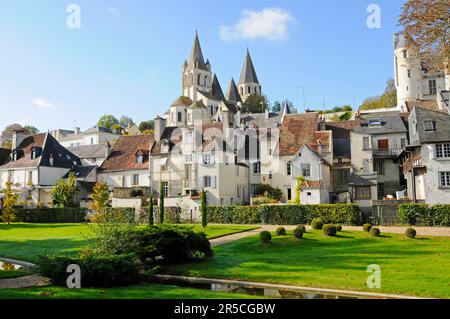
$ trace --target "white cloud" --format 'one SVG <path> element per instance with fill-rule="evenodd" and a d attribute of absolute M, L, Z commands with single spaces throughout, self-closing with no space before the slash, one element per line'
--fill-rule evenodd
<path fill-rule="evenodd" d="M 108 12 L 113 15 L 117 15 L 119 14 L 119 10 L 117 8 L 113 7 L 108 7 Z"/>
<path fill-rule="evenodd" d="M 54 104 L 50 102 L 38 97 L 39 98 L 34 98 L 32 101 L 32 105 L 38 108 L 43 109 L 51 109 L 55 108 Z"/>
<path fill-rule="evenodd" d="M 279 8 L 267 8 L 260 11 L 243 10 L 241 19 L 234 25 L 230 26 L 220 26 L 220 37 L 225 41 L 237 40 L 238 39 L 251 40 L 259 38 L 269 40 L 285 40 L 288 36 L 288 27 L 290 23 L 295 22 L 295 18 L 287 11 Z"/>

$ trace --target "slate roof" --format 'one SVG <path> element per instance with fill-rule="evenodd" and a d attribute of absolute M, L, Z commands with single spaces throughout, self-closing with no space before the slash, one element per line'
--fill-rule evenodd
<path fill-rule="evenodd" d="M 278 149 L 279 155 L 295 155 L 305 144 L 314 143 L 315 135 L 317 131 L 319 119 L 319 113 L 304 113 L 300 114 L 286 115 L 280 130 L 280 140 Z"/>
<path fill-rule="evenodd" d="M 233 78 L 232 78 L 229 85 L 227 92 L 225 97 L 228 102 L 234 102 L 232 103 L 242 102 L 242 100 L 236 85 Z"/>
<path fill-rule="evenodd" d="M 212 90 L 211 94 L 219 101 L 225 100 L 225 97 L 218 79 L 216 75 L 214 73 L 212 85 Z"/>
<path fill-rule="evenodd" d="M 241 116 L 241 120 L 244 124 L 248 124 L 252 123 L 255 126 L 259 128 L 274 128 L 274 124 L 277 123 L 281 123 L 282 112 L 270 112 L 269 115 L 269 119 L 265 119 L 265 113 L 243 113 Z"/>
<path fill-rule="evenodd" d="M 38 133 L 40 134 L 31 135 L 24 138 L 24 139 L 17 148 L 19 155 L 18 159 L 13 162 L 9 156 L 8 162 L 0 167 L 0 169 L 4 169 L 21 168 L 42 166 L 47 167 L 70 168 L 78 165 L 82 165 L 80 158 L 65 148 L 49 133 Z M 34 159 L 31 159 L 31 153 L 33 148 L 38 148 L 41 152 L 40 156 Z M 50 162 L 52 158 L 53 163 Z"/>
<path fill-rule="evenodd" d="M 89 177 L 90 174 L 97 169 L 97 166 L 77 166 L 73 168 L 67 173 L 63 177 L 63 179 L 67 179 L 71 173 L 74 173 L 77 179 L 83 179 Z"/>
<path fill-rule="evenodd" d="M 113 147 L 110 154 L 100 168 L 103 171 L 114 171 L 137 170 L 145 170 L 149 168 L 148 150 L 150 146 L 154 141 L 154 134 L 145 134 L 147 135 L 127 136 L 120 136 L 116 143 Z M 146 150 L 143 163 L 138 165 L 136 162 L 136 154 L 138 150 Z"/>
<path fill-rule="evenodd" d="M 71 147 L 67 147 L 67 151 L 68 150 L 79 157 L 80 159 L 99 158 L 104 158 L 106 157 L 107 145 L 105 144 L 96 144 L 94 145 L 86 145 Z"/>
<path fill-rule="evenodd" d="M 194 67 L 196 62 L 198 62 L 198 67 L 201 69 L 206 70 L 206 64 L 203 55 L 197 31 L 195 37 L 190 57 L 188 61 L 188 68 L 192 68 Z"/>
<path fill-rule="evenodd" d="M 169 151 L 173 149 L 173 146 L 177 144 L 182 141 L 182 131 L 180 128 L 176 127 L 166 127 L 163 132 L 161 138 L 159 142 L 155 141 L 152 146 L 150 151 L 152 155 L 157 155 L 161 154 L 161 150 L 162 142 L 165 141 L 169 141 Z"/>
<path fill-rule="evenodd" d="M 187 107 L 192 104 L 192 100 L 188 97 L 184 96 L 180 96 L 170 105 L 173 106 L 185 106 Z"/>
<path fill-rule="evenodd" d="M 259 83 L 253 63 L 248 49 L 247 48 L 247 53 L 245 59 L 240 79 L 239 84 L 250 83 Z"/>
<path fill-rule="evenodd" d="M 352 184 L 356 186 L 372 186 L 376 185 L 376 184 L 367 179 L 366 179 L 361 176 L 357 175 L 357 174 L 352 172 L 350 175 L 349 180 L 349 184 Z"/>
<path fill-rule="evenodd" d="M 409 120 L 410 124 L 411 146 L 417 146 L 424 143 L 442 142 L 446 142 L 450 141 L 450 115 L 440 112 L 433 111 L 425 108 L 420 107 L 416 107 L 413 111 Z M 431 120 L 435 122 L 436 129 L 433 131 L 425 131 L 424 126 L 424 121 Z M 417 137 L 412 136 L 413 132 L 413 125 L 416 125 L 417 129 Z"/>
<path fill-rule="evenodd" d="M 0 166 L 7 162 L 9 158 L 11 151 L 10 149 L 2 148 L 0 148 Z"/>
<path fill-rule="evenodd" d="M 354 128 L 354 132 L 362 134 L 369 134 L 374 135 L 379 134 L 402 133 L 406 133 L 407 129 L 402 119 L 399 115 L 389 116 L 377 116 L 373 115 L 367 118 L 368 117 L 360 119 L 361 126 Z M 369 120 L 376 120 L 374 119 L 380 120 L 382 124 L 381 127 L 368 127 Z"/>
<path fill-rule="evenodd" d="M 101 132 L 115 134 L 117 133 L 113 130 L 108 128 L 102 127 L 94 126 L 81 133 L 82 134 L 86 134 L 98 132 Z"/>

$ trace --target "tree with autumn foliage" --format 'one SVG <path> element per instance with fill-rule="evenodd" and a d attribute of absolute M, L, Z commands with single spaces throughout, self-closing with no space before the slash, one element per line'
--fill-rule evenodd
<path fill-rule="evenodd" d="M 94 187 L 92 195 L 91 195 L 93 202 L 90 206 L 91 210 L 95 211 L 95 214 L 91 219 L 94 223 L 99 221 L 106 213 L 107 208 L 108 206 L 109 194 L 108 185 L 105 183 L 97 182 Z"/>
<path fill-rule="evenodd" d="M 404 27 L 404 35 L 407 41 L 417 47 L 419 55 L 426 65 L 427 69 L 431 71 L 441 70 L 443 65 L 448 65 L 450 54 L 450 41 L 449 37 L 450 27 L 450 21 L 449 0 L 408 0 L 403 6 L 399 20 L 399 24 Z"/>
<path fill-rule="evenodd" d="M 12 189 L 12 184 L 11 180 L 6 182 L 5 196 L 2 208 L 2 211 L 1 220 L 5 223 L 9 224 L 15 220 L 15 207 L 17 203 L 17 195 Z"/>

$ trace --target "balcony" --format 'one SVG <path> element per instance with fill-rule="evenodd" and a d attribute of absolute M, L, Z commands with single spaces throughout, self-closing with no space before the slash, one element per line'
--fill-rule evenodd
<path fill-rule="evenodd" d="M 421 158 L 417 157 L 412 157 L 414 158 L 407 158 L 403 164 L 402 163 L 403 172 L 409 172 L 413 169 L 411 168 L 425 168 L 425 166 L 423 163 Z"/>
<path fill-rule="evenodd" d="M 373 149 L 373 154 L 375 158 L 396 158 L 400 155 L 403 150 L 404 149 Z"/>

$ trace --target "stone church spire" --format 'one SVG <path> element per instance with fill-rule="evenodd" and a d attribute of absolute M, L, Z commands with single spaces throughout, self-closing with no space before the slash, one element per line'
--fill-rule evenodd
<path fill-rule="evenodd" d="M 236 103 L 238 102 L 242 102 L 241 97 L 239 93 L 238 89 L 233 78 L 232 78 L 229 85 L 227 92 L 225 97 L 228 102 Z"/>
<path fill-rule="evenodd" d="M 244 102 L 250 95 L 255 94 L 261 95 L 261 88 L 250 54 L 248 48 L 247 51 L 238 87 L 239 91 L 241 97 Z"/>
<path fill-rule="evenodd" d="M 188 67 L 191 69 L 195 67 L 197 67 L 200 69 L 206 70 L 206 65 L 202 51 L 199 39 L 198 32 L 196 31 L 194 42 L 189 60 L 188 61 Z M 209 60 L 208 63 L 209 65 Z"/>

